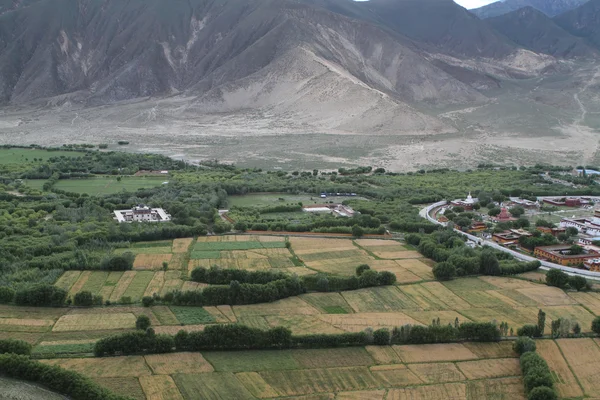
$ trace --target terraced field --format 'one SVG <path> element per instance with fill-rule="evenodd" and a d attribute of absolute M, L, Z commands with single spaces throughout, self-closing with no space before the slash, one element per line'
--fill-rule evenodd
<path fill-rule="evenodd" d="M 300 350 L 223 352 L 188 353 L 92 359 L 59 359 L 42 361 L 85 374 L 117 392 L 139 399 L 261 399 L 294 396 L 311 396 L 305 399 L 400 399 L 423 400 L 435 399 L 472 400 L 525 399 L 517 356 L 511 349 L 511 344 L 507 342 L 498 344 L 478 344 L 476 349 L 470 349 L 461 344 L 426 346 L 407 346 Z M 108 383 L 110 378 L 119 379 L 119 385 Z M 387 359 L 380 354 L 391 354 Z"/>

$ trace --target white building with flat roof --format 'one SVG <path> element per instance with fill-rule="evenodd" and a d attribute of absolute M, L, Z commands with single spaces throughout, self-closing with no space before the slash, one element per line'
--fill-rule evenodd
<path fill-rule="evenodd" d="M 165 222 L 171 220 L 171 215 L 161 208 L 153 208 L 143 205 L 137 205 L 131 209 L 125 210 L 114 210 L 115 218 L 119 223 L 132 222 Z"/>

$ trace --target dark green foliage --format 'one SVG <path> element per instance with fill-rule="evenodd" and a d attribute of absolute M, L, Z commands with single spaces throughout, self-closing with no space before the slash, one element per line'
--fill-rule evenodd
<path fill-rule="evenodd" d="M 544 387 L 553 390 L 553 379 L 549 368 L 545 360 L 540 355 L 533 351 L 529 351 L 520 356 L 520 361 L 526 393 L 530 394 L 535 388 Z"/>
<path fill-rule="evenodd" d="M 127 252 L 120 255 L 115 255 L 108 257 L 103 260 L 101 265 L 101 269 L 112 271 L 123 271 L 132 270 L 135 256 L 132 252 Z"/>
<path fill-rule="evenodd" d="M 586 278 L 582 276 L 577 275 L 575 276 L 570 276 L 568 281 L 568 285 L 572 288 L 578 291 L 582 291 L 581 290 L 586 288 L 587 286 L 587 282 Z"/>
<path fill-rule="evenodd" d="M 499 341 L 501 337 L 501 333 L 497 326 L 491 323 L 477 323 L 470 322 L 466 323 L 462 323 L 459 327 L 459 335 L 462 339 L 471 341 L 488 342 L 494 342 Z"/>
<path fill-rule="evenodd" d="M 0 304 L 7 304 L 13 302 L 15 297 L 15 290 L 9 287 L 4 286 L 0 286 Z"/>
<path fill-rule="evenodd" d="M 558 400 L 559 398 L 555 390 L 551 388 L 544 386 L 540 386 L 532 389 L 527 398 L 529 400 Z"/>
<path fill-rule="evenodd" d="M 88 291 L 81 291 L 77 293 L 76 293 L 73 300 L 73 304 L 76 306 L 80 306 L 89 307 L 93 305 L 94 304 L 93 297 L 92 293 Z"/>
<path fill-rule="evenodd" d="M 568 285 L 569 281 L 569 275 L 562 271 L 558 269 L 550 269 L 546 275 L 546 281 L 547 285 L 556 287 L 560 288 L 564 288 Z"/>
<path fill-rule="evenodd" d="M 456 277 L 457 273 L 456 267 L 452 263 L 448 262 L 440 262 L 435 265 L 433 269 L 433 274 L 436 279 L 441 281 L 445 281 L 450 280 Z"/>
<path fill-rule="evenodd" d="M 68 293 L 65 290 L 46 284 L 31 286 L 30 288 L 17 291 L 15 297 L 15 302 L 17 305 L 38 306 L 46 306 L 59 307 L 64 304 Z"/>
<path fill-rule="evenodd" d="M 513 344 L 513 350 L 519 354 L 520 355 L 521 355 L 527 352 L 535 352 L 536 350 L 536 345 L 534 340 L 529 337 L 519 337 Z"/>
<path fill-rule="evenodd" d="M 364 236 L 365 233 L 363 228 L 362 227 L 358 225 L 354 225 L 352 228 L 352 234 L 355 238 L 359 238 L 363 236 Z"/>
<path fill-rule="evenodd" d="M 370 270 L 370 266 L 366 264 L 361 264 L 363 265 L 359 265 L 356 269 L 356 275 L 360 277 L 365 271 Z"/>
<path fill-rule="evenodd" d="M 537 325 L 525 325 L 523 326 L 517 330 L 517 334 L 518 336 L 529 337 L 538 337 L 542 336 L 542 334 L 539 329 Z"/>
<path fill-rule="evenodd" d="M 490 275 L 494 276 L 501 275 L 501 270 L 500 265 L 496 256 L 491 249 L 485 249 L 481 254 L 481 272 L 485 275 Z"/>
<path fill-rule="evenodd" d="M 386 328 L 382 328 L 373 332 L 373 341 L 375 345 L 388 345 L 390 344 L 391 336 L 390 331 Z"/>
<path fill-rule="evenodd" d="M 537 327 L 539 336 L 543 336 L 545 329 L 546 313 L 542 310 L 540 309 L 538 313 L 538 320 Z"/>
<path fill-rule="evenodd" d="M 596 317 L 592 322 L 591 328 L 592 332 L 597 333 L 595 334 L 600 335 L 600 317 Z"/>
<path fill-rule="evenodd" d="M 56 366 L 46 365 L 30 359 L 26 356 L 11 354 L 0 355 L 0 375 L 18 379 L 30 381 L 38 383 L 52 390 L 78 400 L 131 400 L 130 398 L 116 395 L 98 385 L 90 379 L 72 371 L 68 371 Z"/>
<path fill-rule="evenodd" d="M 142 299 L 142 303 L 144 307 L 150 307 L 154 305 L 155 304 L 155 300 L 153 297 L 149 296 L 144 296 Z"/>
<path fill-rule="evenodd" d="M 282 272 L 264 271 L 252 271 L 236 269 L 224 269 L 214 266 L 208 269 L 200 267 L 194 269 L 191 274 L 191 279 L 196 282 L 205 283 L 216 285 L 227 285 L 232 281 L 237 281 L 240 283 L 265 284 L 274 281 L 289 278 L 289 275 Z"/>
<path fill-rule="evenodd" d="M 0 354 L 5 353 L 10 353 L 22 355 L 30 355 L 32 350 L 32 346 L 28 343 L 22 340 L 8 339 L 0 340 Z"/>
<path fill-rule="evenodd" d="M 144 330 L 144 331 L 150 327 L 151 323 L 151 322 L 148 316 L 144 315 L 141 315 L 137 317 L 136 322 L 136 329 L 140 330 Z"/>

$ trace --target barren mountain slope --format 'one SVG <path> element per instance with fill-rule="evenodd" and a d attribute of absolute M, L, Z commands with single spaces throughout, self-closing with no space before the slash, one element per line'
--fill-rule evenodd
<path fill-rule="evenodd" d="M 600 0 L 590 0 L 589 2 L 578 8 L 565 13 L 555 18 L 555 22 L 563 28 L 574 35 L 586 39 L 591 44 L 600 49 Z"/>
<path fill-rule="evenodd" d="M 470 11 L 482 19 L 495 17 L 509 13 L 528 6 L 532 7 L 540 11 L 550 17 L 556 16 L 580 6 L 589 0 L 502 0 L 490 4 Z"/>
<path fill-rule="evenodd" d="M 487 21 L 498 31 L 505 35 L 516 43 L 535 52 L 549 54 L 561 58 L 598 57 L 598 51 L 589 45 L 582 39 L 574 36 L 560 27 L 551 19 L 540 11 L 528 6 L 501 16 L 490 18 Z"/>

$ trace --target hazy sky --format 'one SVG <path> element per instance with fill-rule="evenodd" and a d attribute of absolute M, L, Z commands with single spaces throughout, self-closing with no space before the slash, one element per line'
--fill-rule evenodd
<path fill-rule="evenodd" d="M 496 1 L 498 0 L 455 0 L 455 2 L 468 9 L 480 7 L 491 3 Z"/>

